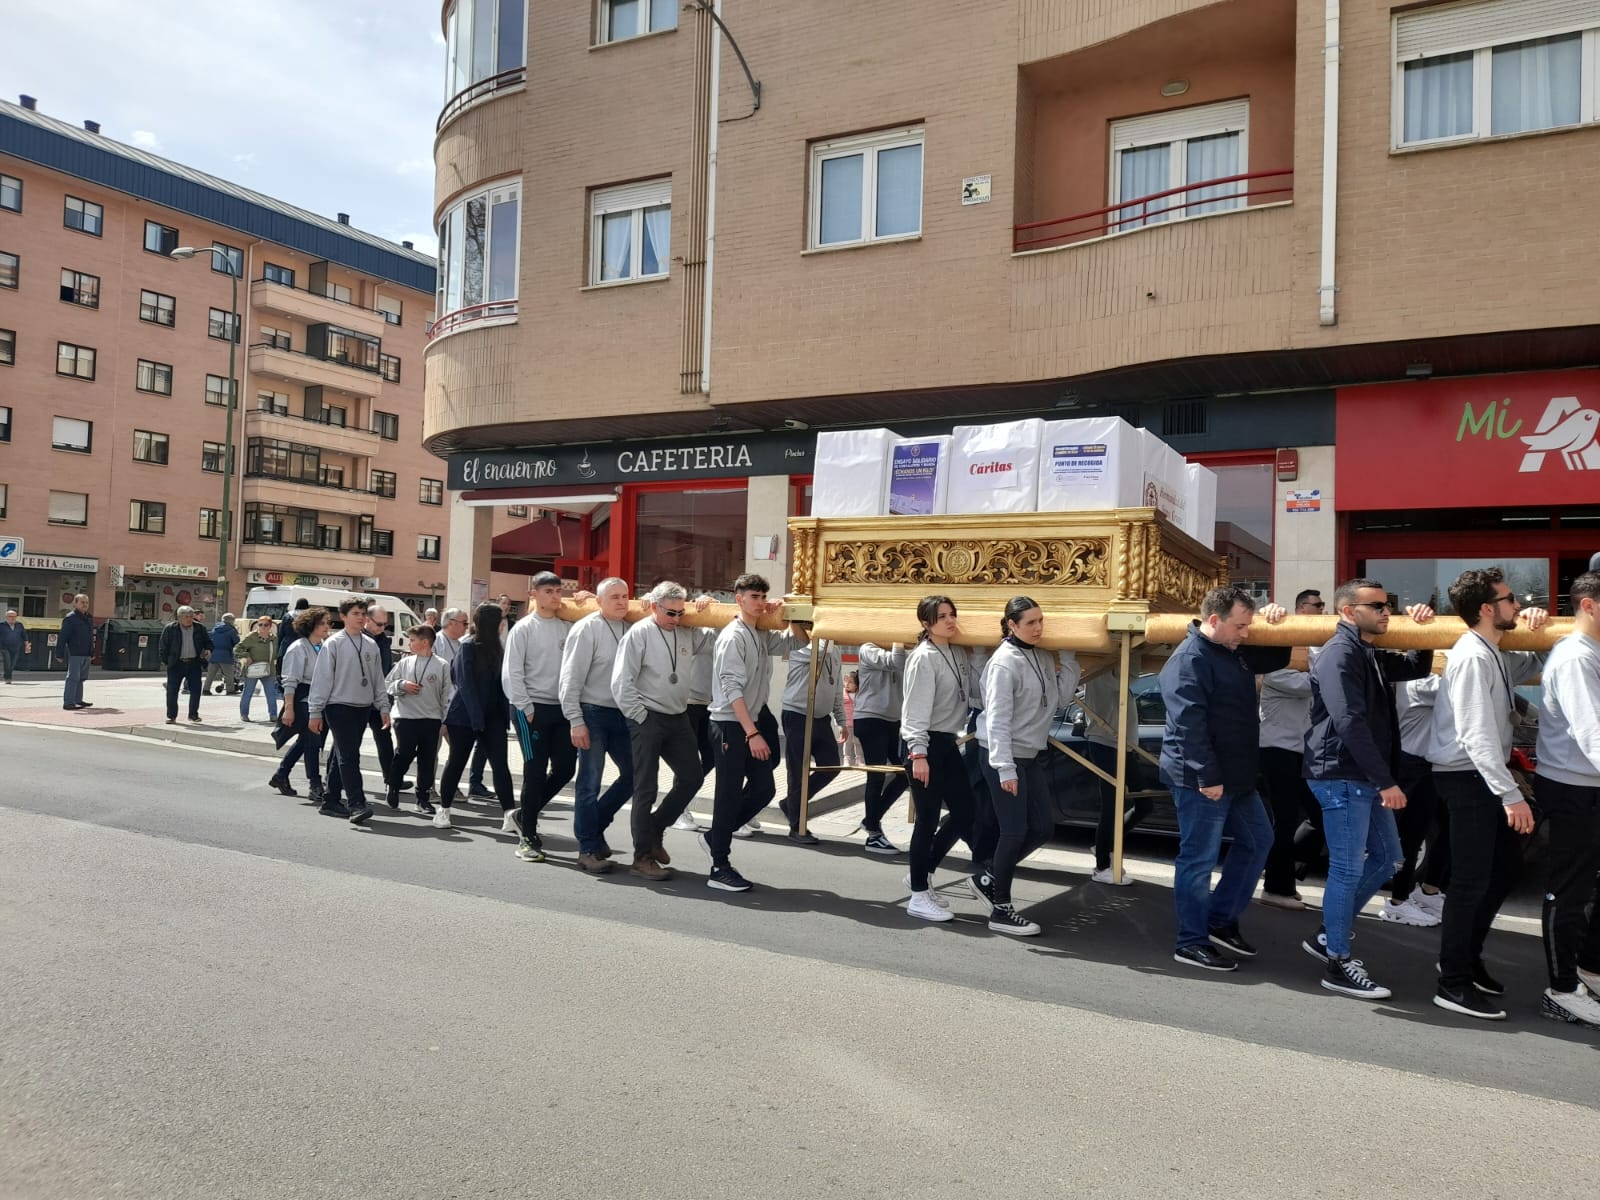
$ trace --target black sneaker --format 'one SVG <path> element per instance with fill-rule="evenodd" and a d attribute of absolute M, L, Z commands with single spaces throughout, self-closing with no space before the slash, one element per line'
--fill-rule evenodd
<path fill-rule="evenodd" d="M 436 812 L 435 806 L 431 802 L 427 795 L 420 793 L 415 798 L 414 806 L 416 811 L 422 815 L 433 816 Z"/>
<path fill-rule="evenodd" d="M 472 799 L 495 799 L 494 794 L 481 784 L 474 784 L 469 788 L 468 797 Z"/>
<path fill-rule="evenodd" d="M 1210 945 L 1199 945 L 1180 948 L 1174 954 L 1174 961 L 1180 964 L 1218 972 L 1229 972 L 1237 969 L 1237 963 Z"/>
<path fill-rule="evenodd" d="M 753 885 L 730 865 L 713 867 L 707 878 L 707 884 L 709 888 L 731 892 L 746 892 L 751 890 Z"/>
<path fill-rule="evenodd" d="M 322 785 L 314 784 L 309 787 L 308 798 L 310 803 L 321 806 L 325 799 L 325 789 Z"/>
<path fill-rule="evenodd" d="M 1019 915 L 1010 903 L 992 906 L 988 924 L 990 931 L 1022 937 L 1035 936 L 1041 933 L 1041 926 Z"/>
<path fill-rule="evenodd" d="M 364 803 L 350 811 L 348 819 L 352 825 L 360 825 L 369 821 L 374 814 L 370 805 Z"/>
<path fill-rule="evenodd" d="M 396 785 L 396 790 L 402 792 L 413 789 L 414 783 L 411 779 L 402 778 L 400 782 Z"/>
<path fill-rule="evenodd" d="M 901 851 L 880 831 L 868 832 L 864 845 L 864 849 L 867 853 L 888 856 L 898 855 Z"/>
<path fill-rule="evenodd" d="M 1463 1015 L 1485 1020 L 1505 1020 L 1506 1013 L 1474 988 L 1452 989 L 1440 984 L 1432 1002 L 1440 1008 Z"/>
<path fill-rule="evenodd" d="M 390 787 L 386 790 L 385 797 L 385 801 L 388 807 L 394 810 L 399 810 L 399 789 L 395 787 Z"/>
<path fill-rule="evenodd" d="M 1257 955 L 1257 949 L 1242 937 L 1238 923 L 1227 926 L 1214 928 L 1209 930 L 1209 939 L 1216 945 L 1244 957 L 1253 957 Z"/>
<path fill-rule="evenodd" d="M 1302 949 L 1311 956 L 1326 964 L 1329 960 L 1326 944 L 1326 937 L 1324 929 L 1319 928 L 1315 935 L 1302 941 Z"/>
<path fill-rule="evenodd" d="M 1330 958 L 1327 961 L 1322 987 L 1333 992 L 1361 999 L 1375 1000 L 1388 999 L 1392 994 L 1391 990 L 1375 983 L 1368 975 L 1361 960 L 1348 957 L 1341 959 Z"/>
<path fill-rule="evenodd" d="M 994 881 L 992 875 L 986 870 L 972 875 L 969 881 L 971 887 L 975 893 L 990 904 L 991 908 L 996 907 L 994 892 Z"/>
<path fill-rule="evenodd" d="M 319 804 L 319 814 L 345 818 L 350 817 L 350 811 L 340 799 L 323 797 Z"/>
<path fill-rule="evenodd" d="M 292 797 L 298 794 L 293 788 L 285 777 L 281 775 L 275 775 L 269 779 L 269 785 L 283 795 Z"/>
<path fill-rule="evenodd" d="M 1480 959 L 1474 964 L 1472 979 L 1473 987 L 1478 991 L 1484 994 L 1497 997 L 1503 995 L 1505 990 L 1504 985 L 1493 977 Z M 1436 972 L 1442 973 L 1442 964 L 1436 961 Z"/>
<path fill-rule="evenodd" d="M 802 832 L 797 829 L 791 829 L 787 835 L 788 840 L 796 844 L 807 846 L 815 846 L 820 844 L 820 840 L 808 832 Z"/>

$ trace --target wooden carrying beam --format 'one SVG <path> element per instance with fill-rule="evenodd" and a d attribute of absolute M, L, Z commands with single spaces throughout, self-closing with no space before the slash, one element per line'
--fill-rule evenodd
<path fill-rule="evenodd" d="M 1391 616 L 1387 633 L 1375 641 L 1379 647 L 1400 650 L 1449 650 L 1467 630 L 1465 623 L 1459 617 L 1439 617 L 1429 624 L 1419 626 L 1404 615 Z M 1331 638 L 1340 619 L 1334 616 L 1290 616 L 1278 625 L 1269 625 L 1258 615 L 1250 627 L 1248 642 L 1255 645 L 1309 647 L 1320 646 Z M 1547 650 L 1573 629 L 1571 618 L 1554 619 L 1535 633 L 1522 628 L 1505 635 L 1500 647 L 1507 650 Z M 1148 643 L 1171 645 L 1179 643 L 1187 636 L 1191 617 L 1168 614 L 1151 614 L 1145 624 L 1145 638 Z"/>

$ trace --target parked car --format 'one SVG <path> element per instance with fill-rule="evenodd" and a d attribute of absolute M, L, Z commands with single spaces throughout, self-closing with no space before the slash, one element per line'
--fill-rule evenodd
<path fill-rule="evenodd" d="M 1100 810 L 1100 781 L 1091 772 L 1051 746 L 1046 768 L 1057 824 L 1092 828 L 1097 824 Z M 1158 758 L 1164 734 L 1166 713 L 1156 673 L 1141 675 L 1129 689 L 1137 712 L 1139 746 Z M 1176 835 L 1178 820 L 1169 794 L 1161 783 L 1156 765 L 1137 754 L 1131 759 L 1128 783 L 1129 791 L 1159 791 L 1149 815 L 1139 828 Z M 1083 713 L 1081 688 L 1076 702 L 1057 713 L 1051 737 L 1088 758 L 1087 719 Z M 1099 714 L 1114 723 L 1116 714 Z"/>

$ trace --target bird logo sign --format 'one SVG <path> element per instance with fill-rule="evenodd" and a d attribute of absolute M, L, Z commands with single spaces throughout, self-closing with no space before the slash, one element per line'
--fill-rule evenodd
<path fill-rule="evenodd" d="M 1583 407 L 1575 397 L 1557 397 L 1550 400 L 1533 433 L 1520 437 L 1528 448 L 1519 467 L 1519 473 L 1531 473 L 1540 471 L 1548 454 L 1558 455 L 1567 469 L 1576 471 L 1589 470 L 1600 471 L 1600 411 Z"/>

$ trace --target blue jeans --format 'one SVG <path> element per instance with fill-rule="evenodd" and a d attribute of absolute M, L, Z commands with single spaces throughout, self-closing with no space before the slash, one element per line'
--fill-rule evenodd
<path fill-rule="evenodd" d="M 1172 790 L 1180 831 L 1180 847 L 1175 866 L 1174 898 L 1178 925 L 1177 950 L 1209 943 L 1209 930 L 1234 925 L 1251 900 L 1272 845 L 1273 830 L 1258 792 L 1226 793 L 1218 800 L 1208 800 L 1197 790 L 1174 786 Z M 1216 889 L 1211 889 L 1211 874 L 1216 865 L 1224 833 L 1233 839 Z"/>
<path fill-rule="evenodd" d="M 242 719 L 249 720 L 249 707 L 258 683 L 260 684 L 265 695 L 268 708 L 269 719 L 276 722 L 278 714 L 278 708 L 281 695 L 280 687 L 277 679 L 270 676 L 255 678 L 246 676 L 241 679 L 240 714 Z"/>
<path fill-rule="evenodd" d="M 1350 955 L 1350 937 L 1355 917 L 1405 862 L 1394 813 L 1382 807 L 1379 791 L 1369 784 L 1351 780 L 1307 781 L 1321 807 L 1329 864 L 1323 908 L 1328 954 L 1341 959 Z"/>
<path fill-rule="evenodd" d="M 63 698 L 63 707 L 73 707 L 83 702 L 83 685 L 89 673 L 92 656 L 69 655 Z"/>
<path fill-rule="evenodd" d="M 590 742 L 590 749 L 579 751 L 575 788 L 574 830 L 581 853 L 596 854 L 606 846 L 604 834 L 616 814 L 633 793 L 633 761 L 628 723 L 620 710 L 612 707 L 582 704 L 582 717 Z M 618 776 L 602 795 L 600 789 L 603 768 L 607 757 L 617 766 Z"/>

